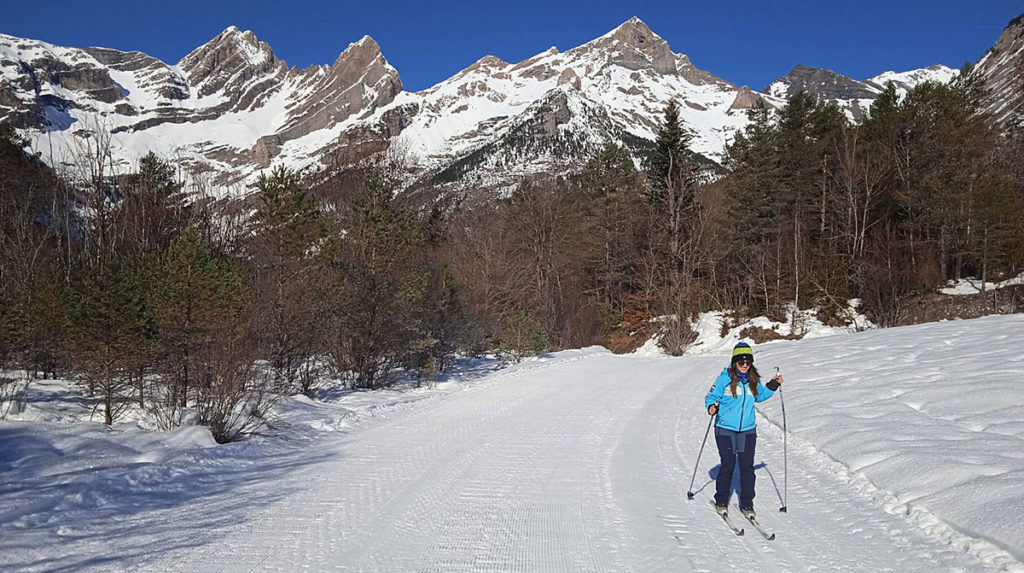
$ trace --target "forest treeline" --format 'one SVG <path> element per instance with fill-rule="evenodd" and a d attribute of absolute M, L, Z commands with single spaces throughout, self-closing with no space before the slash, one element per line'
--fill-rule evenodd
<path fill-rule="evenodd" d="M 515 358 L 553 349 L 599 344 L 629 350 L 656 332 L 666 350 L 677 355 L 694 339 L 689 320 L 700 311 L 726 309 L 738 315 L 783 317 L 797 309 L 815 308 L 824 322 L 841 321 L 850 298 L 879 325 L 895 325 L 905 318 L 908 301 L 954 278 L 973 275 L 987 280 L 1019 274 L 1024 263 L 1024 156 L 1019 135 L 999 128 L 978 110 L 980 88 L 963 79 L 951 85 L 923 83 L 903 98 L 891 86 L 875 101 L 865 122 L 854 126 L 838 108 L 800 92 L 779 110 L 755 106 L 749 126 L 730 144 L 722 171 L 713 174 L 691 151 L 674 102 L 668 102 L 655 146 L 640 168 L 625 149 L 609 143 L 576 174 L 524 183 L 506 198 L 474 204 L 413 205 L 384 168 L 366 171 L 357 182 L 306 178 L 281 166 L 261 175 L 244 201 L 220 201 L 185 185 L 174 162 L 149 153 L 131 173 L 114 173 L 109 164 L 109 139 L 96 135 L 78 150 L 74 168 L 57 173 L 23 151 L 26 144 L 9 125 L 0 125 L 0 372 L 72 378 L 100 401 L 103 420 L 109 425 L 129 409 L 143 409 L 167 429 L 188 420 L 210 426 L 217 440 L 230 441 L 258 428 L 275 396 L 299 391 L 313 396 L 325 380 L 337 379 L 354 388 L 385 388 L 401 373 L 432 379 L 452 366 L 456 354 L 497 350 Z M 16 393 L 18 380 L 8 375 L 0 385 L 9 400 Z"/>

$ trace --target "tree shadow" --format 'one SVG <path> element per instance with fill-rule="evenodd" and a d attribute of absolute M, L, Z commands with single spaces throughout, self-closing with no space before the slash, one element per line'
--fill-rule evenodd
<path fill-rule="evenodd" d="M 403 393 L 417 391 L 428 388 L 440 383 L 478 380 L 508 367 L 508 363 L 499 359 L 490 357 L 459 357 L 451 368 L 443 372 L 437 372 L 433 380 L 422 379 L 417 380 L 415 371 L 408 371 L 399 375 L 397 379 L 386 388 L 380 389 L 354 388 L 341 381 L 317 390 L 314 396 L 316 400 L 329 403 L 336 402 L 355 394 L 366 394 L 370 395 L 381 390 Z"/>
<path fill-rule="evenodd" d="M 282 477 L 337 457 L 336 453 L 313 452 L 308 441 L 271 440 L 242 442 L 212 447 L 170 450 L 168 459 L 145 462 L 146 454 L 102 438 L 93 427 L 78 424 L 79 436 L 67 429 L 9 426 L 0 426 L 0 553 L 11 570 L 66 571 L 116 569 L 156 559 L 170 551 L 205 546 L 234 525 L 252 520 L 263 509 L 300 489 L 299 482 L 289 488 Z"/>

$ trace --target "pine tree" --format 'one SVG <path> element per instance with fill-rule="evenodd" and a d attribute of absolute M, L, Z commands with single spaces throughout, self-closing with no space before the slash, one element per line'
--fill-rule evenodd
<path fill-rule="evenodd" d="M 692 286 L 692 277 L 699 264 L 695 240 L 700 219 L 696 193 L 699 182 L 699 167 L 693 155 L 688 148 L 690 138 L 680 123 L 678 106 L 673 100 L 665 107 L 663 123 L 659 127 L 654 151 L 648 161 L 648 179 L 649 195 L 656 212 L 661 215 L 661 227 L 665 235 L 665 280 L 667 284 L 672 307 L 678 306 L 675 299 L 688 296 Z"/>
<path fill-rule="evenodd" d="M 313 252 L 325 234 L 324 220 L 312 196 L 302 184 L 299 173 L 279 166 L 268 175 L 261 175 L 255 183 L 257 207 L 251 219 L 248 244 L 257 270 L 257 294 L 263 322 L 261 348 L 275 370 L 275 377 L 279 384 L 290 385 L 297 382 L 303 394 L 312 392 L 313 379 L 303 367 L 320 347 L 317 329 L 312 326 L 315 320 L 312 282 L 318 278 L 318 269 Z"/>
<path fill-rule="evenodd" d="M 74 283 L 70 316 L 71 344 L 74 355 L 72 366 L 82 376 L 90 394 L 99 391 L 103 400 L 104 423 L 111 425 L 128 403 L 133 373 L 137 366 L 135 349 L 139 340 L 145 337 L 145 302 L 138 284 L 127 267 L 116 260 L 106 260 L 82 268 Z"/>
<path fill-rule="evenodd" d="M 370 176 L 355 198 L 339 229 L 329 236 L 323 252 L 326 268 L 325 278 L 318 282 L 318 295 L 326 325 L 329 351 L 340 370 L 353 373 L 356 387 L 378 388 L 389 384 L 396 366 L 405 362 L 421 337 L 423 300 L 428 274 L 422 266 L 422 237 L 417 226 L 415 216 L 393 197 L 392 190 L 378 178 Z"/>
<path fill-rule="evenodd" d="M 138 171 L 121 178 L 119 189 L 123 195 L 117 206 L 117 223 L 124 238 L 125 247 L 134 256 L 141 255 L 152 257 L 167 250 L 173 240 L 177 238 L 188 223 L 192 209 L 191 202 L 183 189 L 183 185 L 176 177 L 174 167 L 151 152 L 139 159 Z"/>
<path fill-rule="evenodd" d="M 644 199 L 643 181 L 628 152 L 615 144 L 607 143 L 602 150 L 590 158 L 577 179 L 584 216 L 583 231 L 586 235 L 582 248 L 589 280 L 587 291 L 597 293 L 598 302 L 610 313 L 619 317 L 609 326 L 614 329 L 619 324 L 627 300 L 635 300 L 631 295 L 640 290 L 641 281 L 637 269 L 645 248 L 650 242 L 649 232 L 652 213 Z"/>
<path fill-rule="evenodd" d="M 691 137 L 680 122 L 678 104 L 671 99 L 664 109 L 664 117 L 657 134 L 654 149 L 648 159 L 647 173 L 650 184 L 650 197 L 652 202 L 662 208 L 684 210 L 693 202 L 692 189 L 697 177 L 697 166 L 689 149 Z"/>
<path fill-rule="evenodd" d="M 164 352 L 163 379 L 169 390 L 169 408 L 186 407 L 190 393 L 202 380 L 205 373 L 204 361 L 217 340 L 228 335 L 225 331 L 233 322 L 242 302 L 243 290 L 237 272 L 224 262 L 218 261 L 195 227 L 189 226 L 161 259 L 157 271 L 157 287 L 152 294 L 152 312 L 156 319 Z"/>

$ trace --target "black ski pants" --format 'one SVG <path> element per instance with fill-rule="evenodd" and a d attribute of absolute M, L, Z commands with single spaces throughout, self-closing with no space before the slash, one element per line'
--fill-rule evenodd
<path fill-rule="evenodd" d="M 756 442 L 756 430 L 739 433 L 721 429 L 716 427 L 715 436 L 721 462 L 720 468 L 716 480 L 716 489 L 715 502 L 719 505 L 727 505 L 730 498 L 733 478 L 738 459 L 740 476 L 739 503 L 741 508 L 752 508 L 755 489 L 754 459 Z"/>

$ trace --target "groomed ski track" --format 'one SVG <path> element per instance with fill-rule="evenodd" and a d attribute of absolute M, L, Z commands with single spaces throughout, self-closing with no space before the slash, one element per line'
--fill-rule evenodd
<path fill-rule="evenodd" d="M 352 430 L 318 440 L 315 455 L 323 459 L 271 482 L 255 482 L 238 491 L 237 518 L 201 535 L 205 541 L 150 555 L 111 560 L 104 568 L 159 571 L 378 571 L 461 572 L 900 571 L 983 571 L 991 568 L 971 555 L 924 534 L 905 518 L 886 513 L 879 502 L 849 486 L 849 480 L 816 456 L 790 448 L 788 514 L 778 514 L 783 486 L 781 429 L 760 415 L 756 465 L 758 482 L 756 504 L 762 525 L 779 537 L 770 543 L 751 531 L 744 537 L 735 537 L 709 507 L 718 455 L 710 435 L 698 469 L 693 502 L 685 497 L 707 421 L 701 399 L 722 366 L 722 358 L 657 359 L 615 355 L 590 349 L 526 363 L 497 373 L 471 386 L 399 407 Z M 246 499 L 269 499 L 258 488 L 289 492 L 266 505 L 247 506 Z M 769 401 L 761 405 L 767 412 L 779 406 Z"/>

